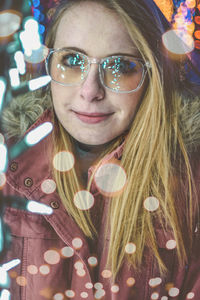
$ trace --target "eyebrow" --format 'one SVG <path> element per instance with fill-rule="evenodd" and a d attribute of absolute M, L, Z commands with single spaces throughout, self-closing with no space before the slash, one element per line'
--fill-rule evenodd
<path fill-rule="evenodd" d="M 123 52 L 115 52 L 117 53 L 108 54 L 103 57 L 116 56 L 139 56 L 139 53 L 132 54 Z M 83 53 L 84 54 L 88 56 L 89 56 L 87 52 L 84 50 L 80 48 L 76 47 L 64 47 L 64 48 L 72 50 Z M 137 48 L 134 48 L 134 50 L 137 50 Z"/>

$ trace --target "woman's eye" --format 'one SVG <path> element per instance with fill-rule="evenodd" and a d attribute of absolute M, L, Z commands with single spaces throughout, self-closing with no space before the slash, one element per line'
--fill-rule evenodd
<path fill-rule="evenodd" d="M 132 73 L 137 71 L 137 66 L 136 68 L 137 64 L 133 61 L 123 61 L 119 62 L 116 64 L 115 65 L 116 72 L 119 72 L 123 74 L 127 74 Z"/>
<path fill-rule="evenodd" d="M 66 55 L 62 57 L 62 64 L 68 67 L 77 67 L 81 65 L 82 63 L 82 61 L 79 56 L 72 54 L 68 54 L 70 55 Z"/>

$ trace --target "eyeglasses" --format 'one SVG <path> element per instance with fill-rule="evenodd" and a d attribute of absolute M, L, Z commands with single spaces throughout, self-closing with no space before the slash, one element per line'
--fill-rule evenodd
<path fill-rule="evenodd" d="M 54 82 L 64 86 L 71 86 L 80 85 L 86 78 L 89 72 L 91 64 L 99 64 L 99 77 L 102 85 L 106 88 L 118 93 L 127 93 L 136 92 L 143 84 L 147 69 L 151 67 L 149 62 L 143 62 L 143 60 L 130 55 L 123 55 L 111 56 L 100 59 L 88 57 L 87 55 L 67 48 L 60 49 L 49 49 L 49 53 L 45 61 L 47 74 L 49 75 Z"/>

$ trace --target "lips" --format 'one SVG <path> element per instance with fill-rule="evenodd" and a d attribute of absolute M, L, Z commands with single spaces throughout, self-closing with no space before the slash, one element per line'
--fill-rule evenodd
<path fill-rule="evenodd" d="M 95 124 L 103 121 L 109 118 L 113 113 L 108 113 L 94 112 L 90 113 L 86 112 L 73 111 L 79 120 L 80 120 L 85 123 L 91 124 Z"/>

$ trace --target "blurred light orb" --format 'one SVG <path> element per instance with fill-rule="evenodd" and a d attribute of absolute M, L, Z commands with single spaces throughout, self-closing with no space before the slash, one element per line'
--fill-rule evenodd
<path fill-rule="evenodd" d="M 67 151 L 61 151 L 54 156 L 53 161 L 53 165 L 56 170 L 62 172 L 66 172 L 70 170 L 74 167 L 75 161 L 74 156 L 71 152 Z"/>
<path fill-rule="evenodd" d="M 94 196 L 89 192 L 85 190 L 80 190 L 82 191 L 77 192 L 74 197 L 74 203 L 77 208 L 81 210 L 87 210 L 91 208 L 94 204 Z"/>
<path fill-rule="evenodd" d="M 144 207 L 147 211 L 152 212 L 156 211 L 159 207 L 159 200 L 155 197 L 149 197 L 145 199 L 144 203 Z"/>
<path fill-rule="evenodd" d="M 8 36 L 12 35 L 20 28 L 21 20 L 19 13 L 13 10 L 5 10 L 0 12 L 0 38 L 8 37 Z"/>
<path fill-rule="evenodd" d="M 168 293 L 170 297 L 174 297 L 178 296 L 180 291 L 179 290 L 178 288 L 174 287 L 172 288 L 170 288 L 168 292 Z"/>
<path fill-rule="evenodd" d="M 92 256 L 88 258 L 88 264 L 92 267 L 93 267 L 97 266 L 98 262 L 97 258 L 93 256 Z"/>
<path fill-rule="evenodd" d="M 72 290 L 67 290 L 66 289 L 65 294 L 68 298 L 74 298 L 75 296 L 75 292 Z"/>
<path fill-rule="evenodd" d="M 1 292 L 0 297 L 1 300 L 10 300 L 11 298 L 10 299 L 11 295 L 11 294 L 9 290 L 5 289 L 4 288 Z"/>
<path fill-rule="evenodd" d="M 170 240 L 168 240 L 166 244 L 166 248 L 170 250 L 177 248 L 176 247 L 176 241 L 172 239 Z"/>
<path fill-rule="evenodd" d="M 86 288 L 88 289 L 92 289 L 93 288 L 93 284 L 91 282 L 87 282 L 85 285 Z"/>
<path fill-rule="evenodd" d="M 94 288 L 98 290 L 101 289 L 103 289 L 103 284 L 99 282 L 97 282 L 94 284 Z"/>
<path fill-rule="evenodd" d="M 75 249 L 80 249 L 82 247 L 83 243 L 83 241 L 79 238 L 75 238 L 72 240 L 72 244 Z"/>
<path fill-rule="evenodd" d="M 6 184 L 6 177 L 5 173 L 0 173 L 0 189 L 4 187 L 3 186 Z"/>
<path fill-rule="evenodd" d="M 63 300 L 64 299 L 64 295 L 62 293 L 58 293 L 53 296 L 53 300 Z"/>
<path fill-rule="evenodd" d="M 46 194 L 50 194 L 54 192 L 56 189 L 56 184 L 54 180 L 50 179 L 47 179 L 43 181 L 41 185 L 41 187 L 42 191 Z"/>
<path fill-rule="evenodd" d="M 4 144 L 5 143 L 5 139 L 3 135 L 3 134 L 0 133 L 0 144 Z M 1 89 L 1 85 L 0 87 Z"/>
<path fill-rule="evenodd" d="M 125 252 L 129 254 L 131 254 L 135 253 L 136 249 L 136 245 L 133 243 L 128 243 L 125 247 Z"/>
<path fill-rule="evenodd" d="M 47 250 L 44 254 L 44 259 L 48 264 L 52 264 L 53 265 L 59 263 L 60 259 L 60 254 L 55 250 Z"/>
<path fill-rule="evenodd" d="M 83 263 L 80 261 L 78 261 L 74 264 L 74 268 L 77 270 L 83 269 L 84 267 Z"/>
<path fill-rule="evenodd" d="M 158 277 L 154 278 L 152 278 L 149 280 L 149 284 L 151 287 L 155 287 L 161 284 L 162 283 L 162 279 Z"/>
<path fill-rule="evenodd" d="M 167 296 L 163 296 L 162 295 L 161 300 L 168 300 L 168 297 Z"/>
<path fill-rule="evenodd" d="M 95 293 L 95 299 L 102 299 L 105 295 L 105 290 L 103 289 L 98 289 Z"/>
<path fill-rule="evenodd" d="M 10 281 L 7 271 L 2 267 L 0 267 L 0 287 L 9 287 L 10 283 Z"/>
<path fill-rule="evenodd" d="M 25 143 L 30 146 L 34 145 L 38 143 L 48 135 L 53 129 L 53 124 L 50 122 L 44 122 L 44 123 L 35 128 L 28 133 L 27 134 L 25 137 Z"/>
<path fill-rule="evenodd" d="M 24 57 L 25 61 L 32 64 L 36 64 L 40 63 L 44 61 L 46 57 L 46 46 L 44 45 L 34 44 L 32 49 L 31 49 L 27 47 L 24 53 Z M 37 49 L 34 49 L 35 48 Z"/>
<path fill-rule="evenodd" d="M 186 297 L 186 299 L 193 299 L 195 295 L 193 292 L 189 292 Z"/>
<path fill-rule="evenodd" d="M 112 274 L 113 273 L 109 270 L 103 270 L 101 274 L 103 278 L 111 278 Z"/>
<path fill-rule="evenodd" d="M 159 294 L 157 292 L 153 292 L 155 293 L 152 293 L 151 298 L 152 300 L 156 300 L 159 299 Z"/>
<path fill-rule="evenodd" d="M 36 275 L 38 273 L 38 269 L 37 266 L 33 265 L 29 265 L 27 268 L 28 273 L 32 275 Z"/>
<path fill-rule="evenodd" d="M 85 299 L 88 298 L 88 293 L 87 292 L 83 292 L 80 294 L 81 298 Z"/>
<path fill-rule="evenodd" d="M 127 181 L 127 176 L 125 171 L 122 167 L 117 164 L 113 163 L 106 163 L 102 165 L 101 165 L 96 172 L 94 177 L 97 187 L 100 191 L 102 193 L 107 195 L 108 194 L 114 194 L 119 192 L 123 190 Z"/>
<path fill-rule="evenodd" d="M 18 276 L 16 279 L 16 281 L 18 285 L 23 287 L 26 286 L 27 282 L 26 278 L 23 276 Z"/>
<path fill-rule="evenodd" d="M 40 273 L 43 275 L 48 275 L 50 272 L 50 267 L 47 265 L 41 265 L 39 268 Z"/>
<path fill-rule="evenodd" d="M 119 291 L 119 286 L 116 284 L 111 287 L 111 292 L 116 293 L 120 292 Z"/>
<path fill-rule="evenodd" d="M 79 277 L 84 277 L 86 274 L 85 270 L 83 269 L 78 269 L 76 273 Z"/>
<path fill-rule="evenodd" d="M 63 247 L 61 250 L 61 255 L 64 257 L 69 258 L 73 256 L 74 255 L 74 251 L 71 247 L 65 246 L 67 247 Z"/>
<path fill-rule="evenodd" d="M 194 40 L 192 36 L 185 31 L 180 30 L 176 29 L 177 30 L 170 30 L 164 33 L 162 37 L 162 41 L 166 49 L 170 52 L 175 53 L 173 54 L 183 55 L 191 52 L 194 48 Z"/>
<path fill-rule="evenodd" d="M 126 282 L 127 284 L 127 286 L 132 287 L 135 283 L 135 279 L 133 277 L 129 277 Z"/>

